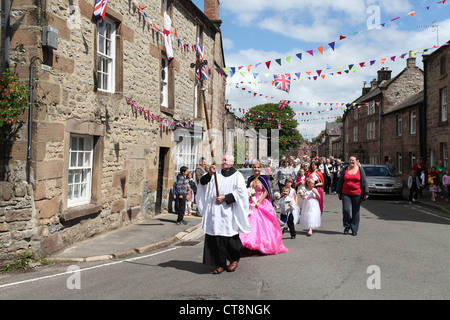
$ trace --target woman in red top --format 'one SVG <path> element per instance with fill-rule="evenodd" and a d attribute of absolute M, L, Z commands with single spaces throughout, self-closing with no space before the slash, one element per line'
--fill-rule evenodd
<path fill-rule="evenodd" d="M 348 161 L 349 165 L 342 172 L 337 185 L 337 197 L 342 200 L 343 216 L 344 234 L 348 234 L 349 230 L 352 229 L 352 235 L 356 236 L 359 228 L 360 214 L 360 206 L 362 201 L 367 199 L 369 192 L 364 169 L 357 164 L 357 160 L 355 156 L 350 156 Z"/>

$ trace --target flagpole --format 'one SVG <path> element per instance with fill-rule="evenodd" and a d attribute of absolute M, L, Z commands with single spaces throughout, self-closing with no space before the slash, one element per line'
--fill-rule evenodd
<path fill-rule="evenodd" d="M 199 53 L 197 48 L 196 59 L 196 63 L 191 63 L 191 68 L 197 68 L 199 73 L 200 73 L 199 80 L 199 84 L 201 89 L 205 115 L 208 135 L 209 142 L 211 150 L 211 155 L 213 162 L 214 167 L 216 165 L 215 160 L 214 151 L 212 143 L 212 139 L 210 127 L 210 123 L 207 106 L 206 101 L 205 93 L 206 89 L 203 85 L 203 77 L 201 73 L 202 66 L 207 65 L 207 60 L 201 61 Z M 216 194 L 218 198 L 219 196 L 219 191 L 217 177 L 216 172 L 213 173 L 216 189 Z"/>

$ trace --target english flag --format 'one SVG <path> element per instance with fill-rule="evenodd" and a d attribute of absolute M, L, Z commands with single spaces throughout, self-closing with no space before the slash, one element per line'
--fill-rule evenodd
<path fill-rule="evenodd" d="M 105 17 L 107 6 L 107 4 L 108 0 L 96 0 L 96 3 L 94 7 L 94 14 L 97 18 L 99 22 L 103 22 Z"/>
<path fill-rule="evenodd" d="M 290 73 L 285 73 L 287 74 L 282 74 L 280 75 L 274 74 L 274 84 L 276 89 L 282 90 L 287 92 L 288 94 L 290 91 L 290 86 L 291 82 L 290 77 Z"/>

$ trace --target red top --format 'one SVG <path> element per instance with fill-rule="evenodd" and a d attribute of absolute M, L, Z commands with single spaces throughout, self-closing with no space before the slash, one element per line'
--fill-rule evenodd
<path fill-rule="evenodd" d="M 358 172 L 352 175 L 348 173 L 348 170 L 345 170 L 344 183 L 342 189 L 342 193 L 350 195 L 358 195 L 362 193 L 361 186 L 361 176 L 359 168 L 358 167 Z"/>

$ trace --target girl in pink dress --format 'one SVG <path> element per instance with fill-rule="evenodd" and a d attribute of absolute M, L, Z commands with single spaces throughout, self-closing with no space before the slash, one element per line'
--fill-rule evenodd
<path fill-rule="evenodd" d="M 264 254 L 277 254 L 290 251 L 282 244 L 282 231 L 275 213 L 271 200 L 271 194 L 270 185 L 266 176 L 260 176 L 262 164 L 258 161 L 252 165 L 253 174 L 249 179 L 246 186 L 255 194 L 250 199 L 250 207 L 249 222 L 251 226 L 251 232 L 246 234 L 240 232 L 240 238 L 243 246 L 251 250 L 257 250 Z"/>

